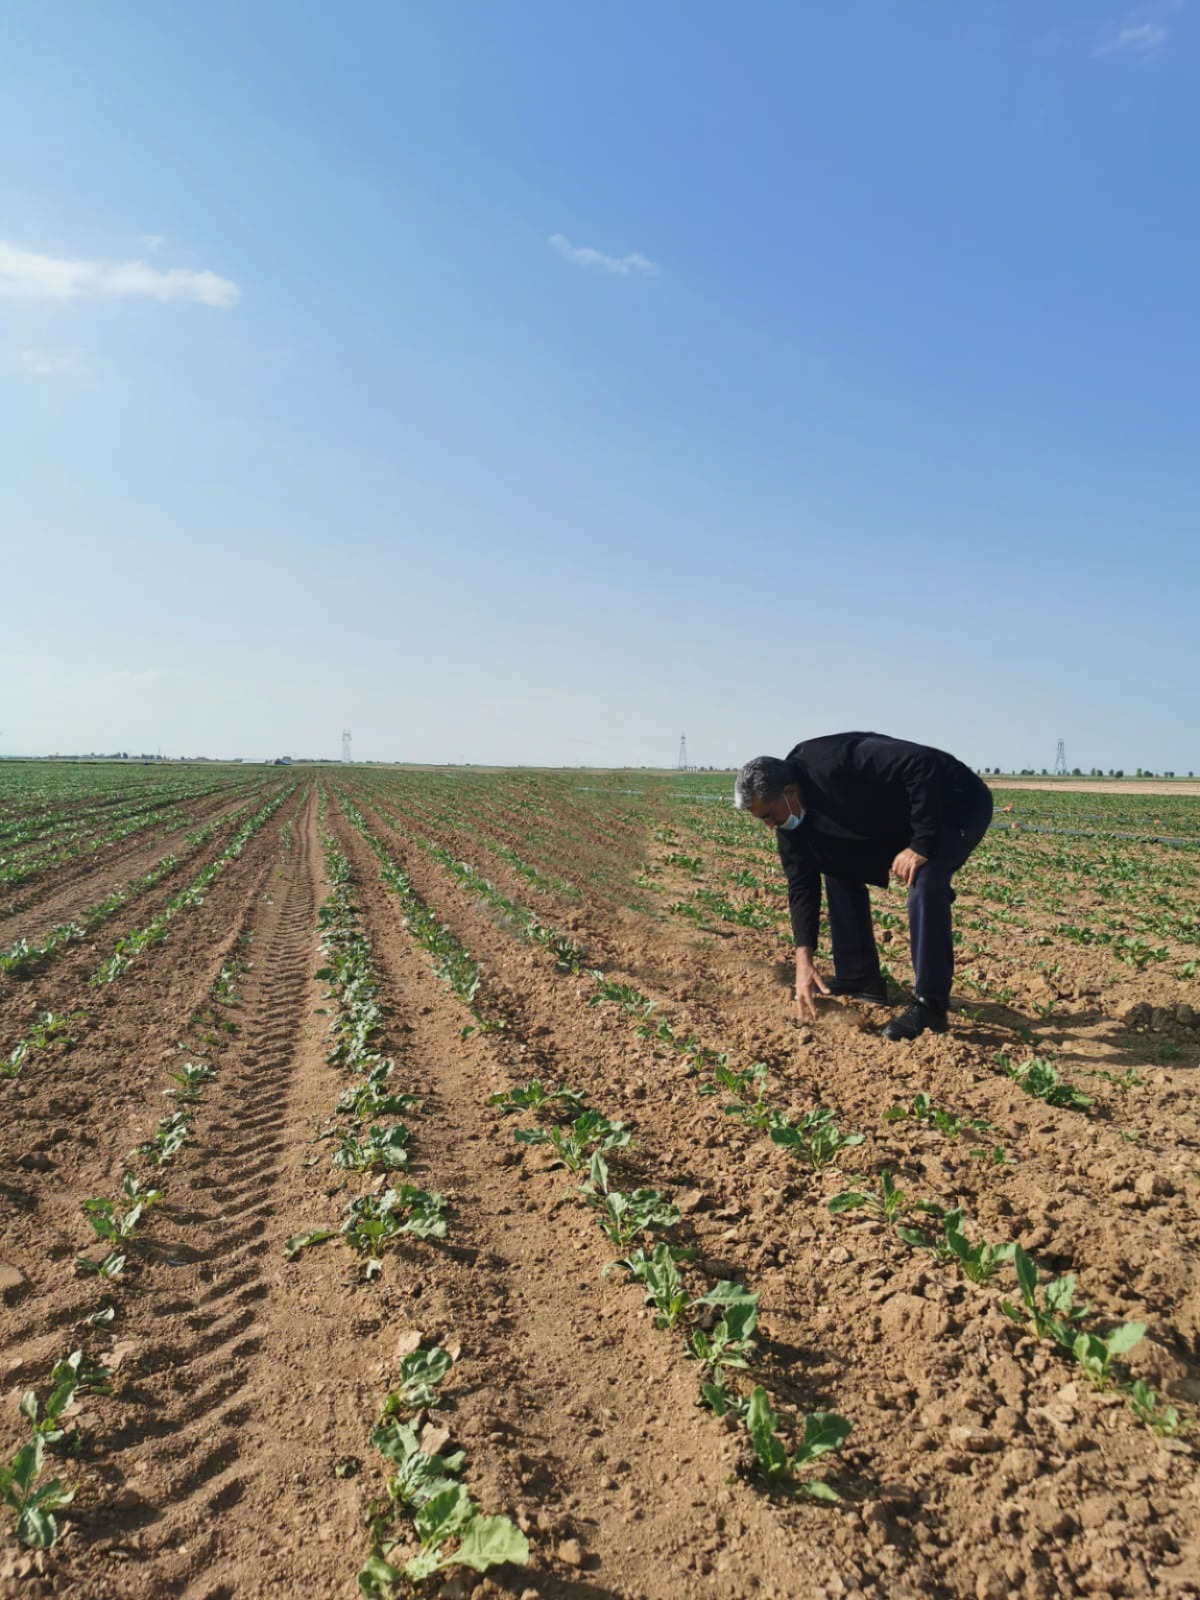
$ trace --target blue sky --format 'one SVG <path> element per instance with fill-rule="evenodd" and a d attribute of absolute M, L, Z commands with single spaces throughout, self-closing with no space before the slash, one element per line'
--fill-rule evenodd
<path fill-rule="evenodd" d="M 360 758 L 555 764 L 671 764 L 683 730 L 694 761 L 730 764 L 838 728 L 871 727 L 950 748 L 975 764 L 1050 766 L 1061 735 L 1070 765 L 1200 769 L 1196 720 L 1200 217 L 1194 202 L 1200 2 L 1098 5 L 596 3 L 107 5 L 10 0 L 0 21 L 0 398 L 4 451 L 0 751 L 158 748 L 170 753 L 337 755 L 345 726 Z"/>

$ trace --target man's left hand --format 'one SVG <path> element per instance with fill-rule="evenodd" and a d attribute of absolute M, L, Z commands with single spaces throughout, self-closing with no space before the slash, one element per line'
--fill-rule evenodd
<path fill-rule="evenodd" d="M 910 848 L 906 848 L 899 853 L 893 861 L 891 870 L 902 882 L 911 888 L 921 867 L 926 864 L 927 859 Z"/>

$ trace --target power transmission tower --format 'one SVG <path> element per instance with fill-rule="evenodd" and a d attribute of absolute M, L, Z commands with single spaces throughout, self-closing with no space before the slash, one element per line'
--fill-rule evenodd
<path fill-rule="evenodd" d="M 351 751 L 351 734 L 350 730 L 343 730 L 342 737 L 342 760 L 343 764 L 350 764 L 352 760 Z"/>
<path fill-rule="evenodd" d="M 680 744 L 677 765 L 677 769 L 681 771 L 688 771 L 688 762 L 686 742 L 686 734 L 681 734 Z"/>
<path fill-rule="evenodd" d="M 1065 776 L 1067 772 L 1065 752 L 1065 744 L 1063 738 L 1058 738 L 1054 771 L 1055 776 Z"/>

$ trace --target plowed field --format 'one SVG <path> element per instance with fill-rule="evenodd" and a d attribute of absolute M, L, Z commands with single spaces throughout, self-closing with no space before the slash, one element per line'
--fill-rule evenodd
<path fill-rule="evenodd" d="M 26 1458 L 0 1537 L 0 1595 L 210 1599 L 301 1594 L 682 1598 L 1200 1595 L 1200 1215 L 1199 797 L 997 792 L 997 826 L 959 878 L 956 1013 L 951 1034 L 896 1046 L 878 1036 L 884 1010 L 830 1001 L 815 1025 L 796 1022 L 784 886 L 770 837 L 728 805 L 727 778 L 344 770 L 211 774 L 109 847 L 83 796 L 0 796 L 0 826 L 39 867 L 1 898 L 0 1045 L 0 1466 Z M 902 897 L 872 892 L 895 997 L 909 979 Z M 21 1523 L 21 1500 L 55 1479 L 74 1500 Z"/>

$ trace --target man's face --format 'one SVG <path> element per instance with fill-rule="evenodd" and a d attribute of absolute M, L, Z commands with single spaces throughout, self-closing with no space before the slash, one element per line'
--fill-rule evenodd
<path fill-rule="evenodd" d="M 800 815 L 802 809 L 797 784 L 786 785 L 778 797 L 773 801 L 751 800 L 748 807 L 750 814 L 770 828 L 778 828 L 785 822 L 790 814 Z"/>

